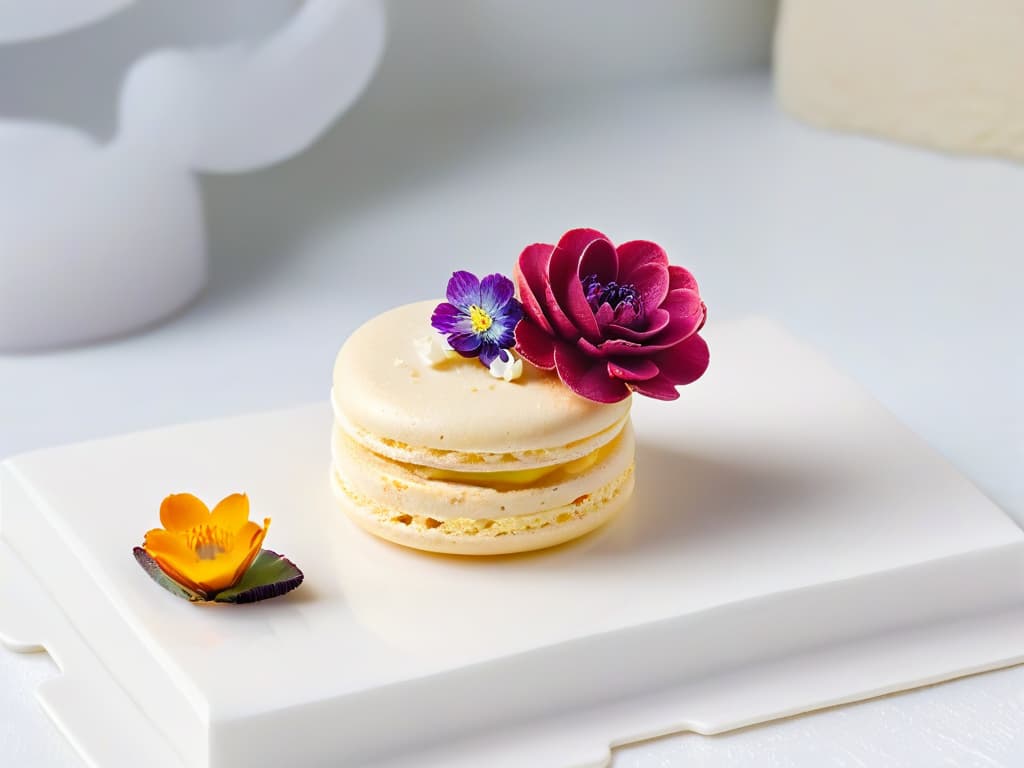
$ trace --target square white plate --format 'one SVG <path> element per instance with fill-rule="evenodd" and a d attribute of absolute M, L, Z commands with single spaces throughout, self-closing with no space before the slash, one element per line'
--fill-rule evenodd
<path fill-rule="evenodd" d="M 328 476 L 331 410 L 325 405 L 168 429 L 26 455 L 0 464 L 0 635 L 17 648 L 46 647 L 65 673 L 39 692 L 42 702 L 83 755 L 97 766 L 139 764 L 218 768 L 243 764 L 446 766 L 600 766 L 611 745 L 680 729 L 710 733 L 1024 661 L 1024 534 L 1009 518 L 861 390 L 771 323 L 753 319 L 713 331 L 711 371 L 675 403 L 635 402 L 639 483 L 632 508 L 589 538 L 549 551 L 511 558 L 460 559 L 415 553 L 372 539 L 349 523 L 333 501 Z M 156 522 L 162 496 L 186 490 L 212 501 L 236 490 L 250 493 L 254 518 L 274 518 L 266 546 L 286 554 L 306 572 L 307 583 L 285 598 L 250 606 L 195 606 L 164 593 L 136 566 L 130 550 Z"/>

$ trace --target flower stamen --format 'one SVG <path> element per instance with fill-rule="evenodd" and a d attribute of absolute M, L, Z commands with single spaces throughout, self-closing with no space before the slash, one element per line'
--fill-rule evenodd
<path fill-rule="evenodd" d="M 198 558 L 202 560 L 214 560 L 229 549 L 228 543 L 234 536 L 220 527 L 207 524 L 203 524 L 192 527 L 186 534 L 186 545 L 193 550 Z"/>
<path fill-rule="evenodd" d="M 493 323 L 493 318 L 483 309 L 476 305 L 469 306 L 469 314 L 473 332 L 478 334 L 483 333 L 490 329 Z"/>
<path fill-rule="evenodd" d="M 612 281 L 603 284 L 599 282 L 597 276 L 592 274 L 584 277 L 581 281 L 587 301 L 591 308 L 595 313 L 603 304 L 608 304 L 612 310 L 616 310 L 620 305 L 627 305 L 638 315 L 642 315 L 643 307 L 642 297 L 634 284 L 622 284 Z"/>

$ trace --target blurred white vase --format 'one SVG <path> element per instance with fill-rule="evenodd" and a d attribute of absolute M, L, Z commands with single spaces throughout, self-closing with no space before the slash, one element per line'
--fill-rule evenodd
<path fill-rule="evenodd" d="M 17 351 L 79 343 L 125 333 L 164 319 L 192 301 L 206 283 L 207 265 L 201 203 L 194 172 L 243 172 L 278 162 L 305 149 L 358 97 L 377 65 L 384 42 L 384 14 L 379 0 L 278 0 L 219 2 L 214 13 L 205 0 L 177 0 L 172 15 L 179 35 L 206 48 L 148 51 L 127 70 L 110 141 L 96 140 L 83 129 L 102 130 L 103 122 L 77 89 L 83 127 L 59 108 L 49 110 L 69 125 L 31 120 L 0 121 L 0 284 L 0 351 Z M 38 38 L 93 21 L 99 31 L 136 11 L 127 0 L 27 0 L 20 16 L 11 3 L 0 5 L 0 41 Z M 0 109 L 9 112 L 3 100 L 8 95 L 24 110 L 35 113 L 40 92 L 18 66 L 19 81 L 0 89 Z M 110 35 L 134 31 L 144 35 L 167 20 L 168 8 L 138 11 Z M 44 79 L 56 77 L 45 65 L 65 37 L 19 46 L 30 59 L 33 46 L 42 46 Z M 270 26 L 254 44 L 241 42 L 260 16 Z M 113 53 L 92 43 L 89 57 L 109 66 Z M 224 36 L 211 48 L 207 39 L 213 26 Z M 104 49 L 108 60 L 92 53 Z"/>

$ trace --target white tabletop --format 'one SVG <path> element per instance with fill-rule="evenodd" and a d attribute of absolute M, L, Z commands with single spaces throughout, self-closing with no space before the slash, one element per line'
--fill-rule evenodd
<path fill-rule="evenodd" d="M 0 455 L 152 426 L 327 398 L 335 349 L 358 323 L 386 306 L 437 295 L 453 268 L 508 271 L 524 243 L 557 238 L 567 227 L 595 225 L 617 240 L 645 237 L 659 241 L 700 278 L 712 321 L 754 312 L 771 315 L 817 345 L 972 479 L 1019 522 L 1024 521 L 1024 370 L 1021 363 L 1024 168 L 999 161 L 948 157 L 863 139 L 815 132 L 777 113 L 766 74 L 699 84 L 665 84 L 623 94 L 523 106 L 515 100 L 465 101 L 457 110 L 426 97 L 399 102 L 389 97 L 387 68 L 360 104 L 313 150 L 273 170 L 241 178 L 216 178 L 205 181 L 213 271 L 210 289 L 186 314 L 148 333 L 84 349 L 0 359 Z M 689 765 L 816 766 L 1018 766 L 1024 760 L 1024 671 L 1019 668 L 718 737 L 674 736 L 617 751 L 615 768 Z M 0 754 L 3 764 L 69 768 L 77 759 L 32 699 L 33 687 L 56 672 L 47 658 L 0 653 Z"/>

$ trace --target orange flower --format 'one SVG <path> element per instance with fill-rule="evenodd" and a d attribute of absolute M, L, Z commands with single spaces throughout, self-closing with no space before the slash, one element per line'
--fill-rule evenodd
<path fill-rule="evenodd" d="M 208 596 L 229 588 L 238 583 L 259 553 L 270 522 L 269 518 L 265 519 L 263 527 L 249 520 L 249 500 L 245 494 L 234 494 L 222 500 L 211 512 L 201 500 L 190 494 L 173 494 L 164 499 L 159 513 L 163 529 L 153 529 L 146 534 L 143 546 L 146 552 L 171 579 L 201 595 Z"/>

